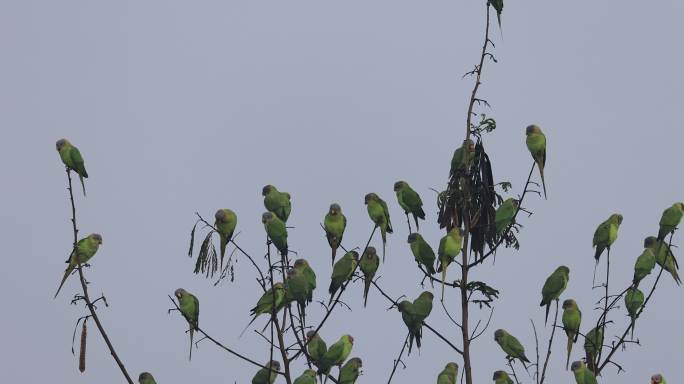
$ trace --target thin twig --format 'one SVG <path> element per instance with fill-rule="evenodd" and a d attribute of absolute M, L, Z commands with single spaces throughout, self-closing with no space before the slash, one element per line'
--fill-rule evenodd
<path fill-rule="evenodd" d="M 535 380 L 537 384 L 539 384 L 540 377 L 539 374 L 539 363 L 540 359 L 539 350 L 539 342 L 536 327 L 533 320 L 531 318 L 530 321 L 532 325 L 535 340 L 536 359 L 535 368 L 536 372 L 535 376 Z"/>
<path fill-rule="evenodd" d="M 556 299 L 556 304 L 554 320 L 551 336 L 549 342 L 546 356 L 543 367 L 541 378 L 538 384 L 542 384 L 544 382 L 547 366 L 550 359 L 551 353 L 551 349 L 557 326 L 559 307 L 559 301 L 560 300 Z M 538 373 L 538 366 L 537 371 Z"/>
<path fill-rule="evenodd" d="M 401 358 L 408 343 L 409 338 L 410 334 L 407 334 L 406 338 L 403 343 L 402 346 L 401 350 L 397 358 L 394 362 L 394 365 L 388 380 L 387 384 L 390 384 L 394 375 L 395 372 L 398 366 L 401 361 Z"/>

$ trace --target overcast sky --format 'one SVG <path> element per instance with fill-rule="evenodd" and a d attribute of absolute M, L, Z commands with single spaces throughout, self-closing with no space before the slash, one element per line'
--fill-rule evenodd
<path fill-rule="evenodd" d="M 257 257 L 264 253 L 261 187 L 269 182 L 292 194 L 290 247 L 309 260 L 319 276 L 316 299 L 328 299 L 329 249 L 319 225 L 331 201 L 340 202 L 349 221 L 345 246 L 362 246 L 372 229 L 362 196 L 374 190 L 388 201 L 397 231 L 389 237 L 387 262 L 379 267 L 380 283 L 393 297 L 418 295 L 420 277 L 406 243 L 407 227 L 391 187 L 397 179 L 407 180 L 424 198 L 428 218 L 420 230 L 435 247 L 441 235 L 435 223 L 435 195 L 428 188 L 444 186 L 452 152 L 463 138 L 467 103 L 473 80 L 461 76 L 473 67 L 482 43 L 484 8 L 482 1 L 121 1 L 22 1 L 0 2 L 0 118 L 4 183 L 0 222 L 5 258 L 0 283 L 4 296 L 1 382 L 121 383 L 123 379 L 91 322 L 86 373 L 80 374 L 70 348 L 74 321 L 86 311 L 68 302 L 80 287 L 72 276 L 56 301 L 52 299 L 72 244 L 64 169 L 55 150 L 55 140 L 65 136 L 81 149 L 91 177 L 87 180 L 88 198 L 76 195 L 80 233 L 102 232 L 104 243 L 87 272 L 92 295 L 106 294 L 110 308 L 100 307 L 101 318 L 131 375 L 150 370 L 160 383 L 205 382 L 248 383 L 256 369 L 204 341 L 188 363 L 186 326 L 178 314 L 167 315 L 168 295 L 181 286 L 200 297 L 200 325 L 215 337 L 260 362 L 268 359 L 267 345 L 253 332 L 237 339 L 259 294 L 251 266 L 239 258 L 236 281 L 218 286 L 191 273 L 194 261 L 185 256 L 195 210 L 210 218 L 218 207 L 231 207 L 239 216 L 239 244 Z M 488 382 L 494 370 L 505 368 L 504 355 L 492 339 L 495 328 L 507 328 L 535 355 L 530 319 L 536 321 L 544 347 L 551 328 L 543 326 L 543 309 L 538 306 L 543 280 L 561 263 L 571 267 L 570 283 L 562 298 L 576 298 L 584 314 L 583 333 L 597 317 L 591 308 L 601 293 L 590 288 L 593 268 L 591 237 L 596 226 L 615 211 L 625 216 L 612 256 L 616 292 L 628 284 L 645 236 L 655 233 L 662 209 L 682 199 L 681 120 L 684 56 L 681 48 L 683 3 L 679 1 L 620 2 L 524 0 L 505 4 L 502 41 L 498 28 L 493 31 L 498 65 L 487 64 L 481 94 L 493 107 L 485 112 L 497 120 L 498 129 L 485 137 L 496 179 L 513 182 L 512 196 L 520 192 L 532 161 L 524 143 L 524 126 L 537 122 L 548 136 L 547 201 L 531 196 L 524 204 L 535 215 L 522 218 L 521 249 L 499 251 L 496 261 L 474 270 L 472 279 L 484 280 L 501 291 L 490 329 L 472 347 L 476 383 Z M 617 378 L 611 366 L 601 382 L 645 383 L 657 371 L 673 380 L 682 362 L 683 292 L 667 274 L 636 329 L 642 346 L 632 345 L 615 360 L 629 372 Z M 362 284 L 356 283 L 342 296 L 354 311 L 338 308 L 320 333 L 330 343 L 346 332 L 356 336 L 353 354 L 364 360 L 363 384 L 385 381 L 406 333 L 400 316 L 373 290 L 366 310 L 361 305 Z M 405 358 L 395 383 L 432 382 L 447 361 L 463 361 L 431 333 L 425 333 L 423 350 Z M 548 382 L 570 383 L 572 375 L 564 370 L 564 339 L 561 331 L 554 345 Z M 437 305 L 428 321 L 460 346 L 460 334 Z M 628 321 L 622 308 L 611 317 L 610 334 L 621 333 Z M 458 293 L 449 291 L 446 303 L 458 314 Z M 308 320 L 319 322 L 323 310 L 312 304 Z M 473 310 L 472 325 L 489 312 Z M 300 360 L 293 368 L 297 375 L 304 368 Z M 583 348 L 578 343 L 573 360 Z"/>

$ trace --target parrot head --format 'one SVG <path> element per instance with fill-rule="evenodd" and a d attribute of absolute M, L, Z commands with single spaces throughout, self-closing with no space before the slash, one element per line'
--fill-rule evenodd
<path fill-rule="evenodd" d="M 495 371 L 493 375 L 493 380 L 497 380 L 506 378 L 508 376 L 506 372 L 499 370 L 500 371 Z"/>
<path fill-rule="evenodd" d="M 612 223 L 617 225 L 620 226 L 623 220 L 623 216 L 620 214 L 612 214 L 610 217 L 611 224 Z"/>
<path fill-rule="evenodd" d="M 468 140 L 464 140 L 463 145 L 467 150 L 469 152 L 474 152 L 475 148 L 475 143 L 470 139 L 466 139 Z"/>
<path fill-rule="evenodd" d="M 341 337 L 346 340 L 348 342 L 353 345 L 354 343 L 354 338 L 350 335 L 345 335 Z"/>
<path fill-rule="evenodd" d="M 274 216 L 271 212 L 266 212 L 262 214 L 262 223 L 265 224 L 273 220 Z"/>
<path fill-rule="evenodd" d="M 578 307 L 574 299 L 567 299 L 565 300 L 564 301 L 562 307 L 565 311 L 565 309 L 570 309 Z"/>
<path fill-rule="evenodd" d="M 141 382 L 144 380 L 154 380 L 153 376 L 148 372 L 144 372 L 139 375 L 139 381 Z"/>
<path fill-rule="evenodd" d="M 299 268 L 309 266 L 308 262 L 304 259 L 297 259 L 294 264 L 295 269 L 296 268 Z"/>
<path fill-rule="evenodd" d="M 360 358 L 356 357 L 349 360 L 349 362 L 357 368 L 361 368 L 362 366 L 362 361 Z"/>
<path fill-rule="evenodd" d="M 182 296 L 186 295 L 187 293 L 188 292 L 181 288 L 179 288 L 175 290 L 174 295 L 180 300 Z"/>
<path fill-rule="evenodd" d="M 266 196 L 267 195 L 273 191 L 277 190 L 276 189 L 274 186 L 269 184 L 269 185 L 264 186 L 262 189 L 262 196 Z"/>
<path fill-rule="evenodd" d="M 223 222 L 227 221 L 228 217 L 227 211 L 223 209 L 219 209 L 215 214 L 215 220 L 218 222 Z"/>
<path fill-rule="evenodd" d="M 423 291 L 419 296 L 419 298 L 423 298 L 424 299 L 426 298 L 430 300 L 431 302 L 434 298 L 434 296 L 431 292 L 427 291 Z"/>
<path fill-rule="evenodd" d="M 448 233 L 453 237 L 463 237 L 464 231 L 459 227 L 455 227 Z"/>
<path fill-rule="evenodd" d="M 351 255 L 354 260 L 358 262 L 359 260 L 359 255 L 357 251 L 350 251 Z"/>
<path fill-rule="evenodd" d="M 408 311 L 412 305 L 412 304 L 410 301 L 406 300 L 404 300 L 397 305 L 398 311 L 403 313 Z"/>
<path fill-rule="evenodd" d="M 395 192 L 398 191 L 403 188 L 409 185 L 404 181 L 398 181 L 396 182 L 395 183 L 393 189 Z"/>
<path fill-rule="evenodd" d="M 495 341 L 500 342 L 501 342 L 506 335 L 506 331 L 502 329 L 499 329 L 495 331 L 494 336 Z"/>
<path fill-rule="evenodd" d="M 408 236 L 407 241 L 410 244 L 420 240 L 423 237 L 418 233 L 412 233 Z"/>
<path fill-rule="evenodd" d="M 304 371 L 303 374 L 304 375 L 308 377 L 315 378 L 317 374 L 316 371 L 312 370 L 313 369 L 308 369 Z"/>
<path fill-rule="evenodd" d="M 334 215 L 338 215 L 336 214 L 341 213 L 341 208 L 339 204 L 335 203 L 334 203 L 330 205 L 329 210 L 329 214 Z"/>
<path fill-rule="evenodd" d="M 284 287 L 283 283 L 280 282 L 275 284 L 274 283 L 273 288 L 276 290 L 283 290 L 284 288 Z"/>
<path fill-rule="evenodd" d="M 663 382 L 663 376 L 660 374 L 656 374 L 651 377 L 651 383 L 654 384 L 659 384 Z"/>
<path fill-rule="evenodd" d="M 446 364 L 445 369 L 448 369 L 454 371 L 458 371 L 458 367 L 459 367 L 457 363 L 453 362 L 450 362 Z"/>
<path fill-rule="evenodd" d="M 574 361 L 571 366 L 571 370 L 574 372 L 583 368 L 584 367 L 584 363 L 581 361 Z"/>
<path fill-rule="evenodd" d="M 676 204 L 682 212 L 683 210 L 684 212 L 684 203 L 680 202 Z"/>
<path fill-rule="evenodd" d="M 316 336 L 318 334 L 313 330 L 311 330 L 306 333 L 307 340 L 310 340 Z"/>
<path fill-rule="evenodd" d="M 375 254 L 376 256 L 376 250 L 374 247 L 370 246 L 368 247 L 367 247 L 363 255 L 364 256 L 369 259 L 372 259 Z"/>
<path fill-rule="evenodd" d="M 648 236 L 650 237 L 645 238 L 644 243 L 644 247 L 647 248 L 653 248 L 655 245 L 657 241 L 657 238 L 653 236 Z"/>
<path fill-rule="evenodd" d="M 278 361 L 272 360 L 268 363 L 266 368 L 270 368 L 274 370 L 279 371 L 280 369 L 280 364 Z"/>
<path fill-rule="evenodd" d="M 569 276 L 570 271 L 568 267 L 563 265 L 563 266 L 558 267 L 557 270 L 558 271 L 562 272 L 565 276 Z"/>
<path fill-rule="evenodd" d="M 373 193 L 369 193 L 365 195 L 364 201 L 366 205 L 370 202 L 373 201 L 377 201 L 379 198 L 377 194 Z"/>
<path fill-rule="evenodd" d="M 526 135 L 528 136 L 532 134 L 542 133 L 541 129 L 539 126 L 532 124 L 534 125 L 529 125 L 526 129 Z"/>
<path fill-rule="evenodd" d="M 518 208 L 519 204 L 519 200 L 511 198 L 511 200 L 510 198 L 512 204 L 514 208 Z"/>
<path fill-rule="evenodd" d="M 101 245 L 102 243 L 102 237 L 101 235 L 97 233 L 94 233 L 87 236 L 91 239 L 97 242 L 98 245 Z"/>
<path fill-rule="evenodd" d="M 67 139 L 63 138 L 61 139 L 59 139 L 56 143 L 56 147 L 57 151 L 59 151 L 64 147 L 70 144 L 70 143 Z"/>

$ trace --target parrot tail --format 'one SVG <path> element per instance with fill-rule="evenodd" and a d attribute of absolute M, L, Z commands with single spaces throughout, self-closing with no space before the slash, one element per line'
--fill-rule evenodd
<path fill-rule="evenodd" d="M 59 286 L 53 298 L 54 299 L 57 297 L 63 285 L 73 270 L 73 267 L 69 266 L 66 270 Z"/>
<path fill-rule="evenodd" d="M 259 316 L 255 314 L 254 316 L 247 325 L 242 331 L 240 334 L 240 336 L 241 338 L 244 333 L 251 325 L 256 319 Z"/>
<path fill-rule="evenodd" d="M 408 355 L 410 355 L 412 348 L 414 340 L 415 337 L 413 333 L 410 333 L 409 336 L 409 342 Z"/>
<path fill-rule="evenodd" d="M 417 230 L 418 233 L 419 231 L 419 223 L 418 218 L 421 216 L 418 216 L 414 214 L 415 215 L 413 215 Z M 422 215 L 424 220 L 424 213 Z M 422 213 L 422 208 L 421 211 Z"/>
<path fill-rule="evenodd" d="M 442 272 L 441 278 L 442 276 L 441 283 L 441 301 L 445 300 L 444 299 L 445 284 L 446 274 L 446 268 L 441 268 L 441 274 Z"/>
<path fill-rule="evenodd" d="M 631 317 L 631 339 L 633 339 L 633 336 L 635 328 L 635 319 L 636 321 L 635 317 Z"/>
<path fill-rule="evenodd" d="M 331 245 L 332 253 L 332 264 L 334 267 L 334 264 L 336 256 L 337 246 Z"/>
<path fill-rule="evenodd" d="M 544 195 L 545 199 L 547 199 L 547 193 L 545 184 L 544 171 L 544 166 L 537 163 L 540 173 L 540 178 L 541 178 Z"/>
<path fill-rule="evenodd" d="M 189 361 L 191 361 L 192 355 L 192 349 L 194 334 L 194 329 L 192 325 L 189 331 L 190 335 L 190 346 L 189 357 Z"/>
<path fill-rule="evenodd" d="M 228 242 L 229 241 L 227 237 L 220 234 L 219 233 L 220 239 L 220 269 L 222 272 L 223 268 L 223 263 L 225 252 L 226 247 Z"/>
<path fill-rule="evenodd" d="M 372 277 L 366 277 L 364 283 L 364 308 L 366 307 L 367 303 L 367 299 L 370 286 L 372 281 Z"/>
<path fill-rule="evenodd" d="M 86 191 L 85 187 L 84 180 L 83 176 L 80 173 L 79 175 L 80 181 L 82 185 L 82 188 L 83 192 L 85 198 L 86 195 Z"/>
<path fill-rule="evenodd" d="M 671 274 L 678 286 L 681 286 L 682 282 L 682 281 L 678 274 L 677 270 L 673 267 L 671 273 Z"/>
<path fill-rule="evenodd" d="M 568 334 L 567 349 L 566 370 L 566 371 L 569 370 L 569 362 L 572 350 L 573 344 L 573 340 L 574 338 L 572 334 L 570 334 L 569 336 Z"/>
<path fill-rule="evenodd" d="M 548 321 L 548 317 L 550 309 L 550 303 L 546 305 L 546 310 L 545 321 L 545 325 L 546 325 Z"/>

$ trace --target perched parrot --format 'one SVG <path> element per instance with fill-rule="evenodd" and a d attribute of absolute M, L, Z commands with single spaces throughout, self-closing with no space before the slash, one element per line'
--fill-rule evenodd
<path fill-rule="evenodd" d="M 332 303 L 335 294 L 347 281 L 351 279 L 359 261 L 359 254 L 355 251 L 348 252 L 339 260 L 334 265 L 331 277 L 331 282 L 329 287 L 330 299 L 329 304 Z"/>
<path fill-rule="evenodd" d="M 585 336 L 584 348 L 587 358 L 587 362 L 594 362 L 599 352 L 603 345 L 604 337 L 603 331 L 602 327 L 598 326 L 589 331 Z"/>
<path fill-rule="evenodd" d="M 651 377 L 651 384 L 667 384 L 667 382 L 664 377 L 660 374 L 656 374 Z"/>
<path fill-rule="evenodd" d="M 493 6 L 497 13 L 497 19 L 500 30 L 501 28 L 501 16 L 504 4 L 503 5 L 503 0 L 488 0 L 491 5 Z"/>
<path fill-rule="evenodd" d="M 344 364 L 340 370 L 338 378 L 338 384 L 354 384 L 359 376 L 362 365 L 362 360 L 357 357 L 352 358 Z"/>
<path fill-rule="evenodd" d="M 393 233 L 388 207 L 385 201 L 380 198 L 377 194 L 373 193 L 366 194 L 364 199 L 367 206 L 367 210 L 370 218 L 376 226 L 380 229 L 383 242 L 383 261 L 384 263 L 386 244 L 386 233 Z"/>
<path fill-rule="evenodd" d="M 679 267 L 677 261 L 674 256 L 669 245 L 665 244 L 664 242 L 660 242 L 654 237 L 647 237 L 644 242 L 644 247 L 650 249 L 654 252 L 657 264 L 661 266 L 663 269 L 671 274 L 677 285 L 681 285 L 682 282 L 678 274 Z"/>
<path fill-rule="evenodd" d="M 495 221 L 496 229 L 497 233 L 501 235 L 509 226 L 512 222 L 518 210 L 519 205 L 519 201 L 512 198 L 508 198 L 498 207 L 495 213 Z"/>
<path fill-rule="evenodd" d="M 398 304 L 398 310 L 402 315 L 402 319 L 407 327 L 409 332 L 409 355 L 411 351 L 414 339 L 418 348 L 421 347 L 423 321 L 428 317 L 432 309 L 432 303 L 433 297 L 432 293 L 426 291 L 422 293 L 412 302 L 405 300 Z"/>
<path fill-rule="evenodd" d="M 328 242 L 332 250 L 332 264 L 334 264 L 337 250 L 341 243 L 346 226 L 347 220 L 343 213 L 339 204 L 335 203 L 330 205 L 329 210 L 324 219 L 324 228 Z"/>
<path fill-rule="evenodd" d="M 572 363 L 571 369 L 574 373 L 576 384 L 598 384 L 595 376 L 593 372 L 589 369 L 587 367 L 584 362 L 580 361 L 576 361 Z"/>
<path fill-rule="evenodd" d="M 278 250 L 282 256 L 286 256 L 288 252 L 287 236 L 288 236 L 286 227 L 284 222 L 280 220 L 277 216 L 270 212 L 266 212 L 262 214 L 262 222 L 264 225 L 268 237 Z"/>
<path fill-rule="evenodd" d="M 139 384 L 156 384 L 156 382 L 153 376 L 148 372 L 144 372 L 139 375 Z"/>
<path fill-rule="evenodd" d="M 457 374 L 458 376 L 458 364 L 454 362 L 448 362 L 445 367 L 439 374 L 437 380 L 437 384 L 456 384 Z"/>
<path fill-rule="evenodd" d="M 424 266 L 428 274 L 431 275 L 435 274 L 434 264 L 436 259 L 434 251 L 431 247 L 423 238 L 419 233 L 413 233 L 408 236 L 408 241 L 411 250 L 417 263 L 422 266 Z"/>
<path fill-rule="evenodd" d="M 596 249 L 594 258 L 598 264 L 601 255 L 606 248 L 609 252 L 611 246 L 617 238 L 619 226 L 620 226 L 623 220 L 623 216 L 620 214 L 612 214 L 609 218 L 598 226 L 593 237 L 593 245 Z"/>
<path fill-rule="evenodd" d="M 634 273 L 633 282 L 634 287 L 638 287 L 641 280 L 651 273 L 656 264 L 656 258 L 652 249 L 646 248 L 642 253 L 637 259 L 635 263 L 634 269 Z"/>
<path fill-rule="evenodd" d="M 56 147 L 62 161 L 69 170 L 72 170 L 78 174 L 81 182 L 84 195 L 85 197 L 86 192 L 83 178 L 88 178 L 88 174 L 85 168 L 84 161 L 77 147 L 73 146 L 67 139 L 63 138 L 56 142 Z"/>
<path fill-rule="evenodd" d="M 291 211 L 291 197 L 289 193 L 278 191 L 274 185 L 267 185 L 262 188 L 262 196 L 264 196 L 264 205 L 267 210 L 275 214 L 278 218 L 286 223 Z"/>
<path fill-rule="evenodd" d="M 189 360 L 191 360 L 194 331 L 198 329 L 199 303 L 197 297 L 181 288 L 178 288 L 174 293 L 179 303 L 180 312 L 189 324 L 190 346 Z"/>
<path fill-rule="evenodd" d="M 495 384 L 514 384 L 513 380 L 509 377 L 507 373 L 504 371 L 498 370 L 500 371 L 495 371 L 493 375 L 493 379 Z"/>
<path fill-rule="evenodd" d="M 311 330 L 306 335 L 308 340 L 307 345 L 307 351 L 310 357 L 317 366 L 319 366 L 321 360 L 327 351 L 326 343 L 322 339 L 315 331 Z"/>
<path fill-rule="evenodd" d="M 539 170 L 545 197 L 547 196 L 544 177 L 544 170 L 546 158 L 546 139 L 539 126 L 535 125 L 531 125 L 526 128 L 526 144 Z M 500 18 L 500 9 L 495 6 L 495 7 Z M 503 1 L 500 0 L 501 7 L 503 7 Z M 497 1 L 492 2 L 496 3 Z"/>
<path fill-rule="evenodd" d="M 351 352 L 354 342 L 354 338 L 350 335 L 343 335 L 338 341 L 330 346 L 322 358 L 320 362 L 318 373 L 324 375 L 329 374 L 330 368 L 334 366 L 341 366 L 347 358 Z"/>
<path fill-rule="evenodd" d="M 569 268 L 566 266 L 560 266 L 548 277 L 543 286 L 542 291 L 542 299 L 539 306 L 546 306 L 546 312 L 545 323 L 547 323 L 551 302 L 555 300 L 559 300 L 559 297 L 566 288 L 569 280 Z"/>
<path fill-rule="evenodd" d="M 359 267 L 364 276 L 364 291 L 363 295 L 364 299 L 364 307 L 366 307 L 368 294 L 370 287 L 377 270 L 379 267 L 379 258 L 374 247 L 368 246 L 361 257 L 359 264 Z"/>
<path fill-rule="evenodd" d="M 569 366 L 569 360 L 571 355 L 573 344 L 577 342 L 581 324 L 581 312 L 575 300 L 571 299 L 566 299 L 563 303 L 562 307 L 564 311 L 562 317 L 563 327 L 568 338 L 567 343 L 567 350 L 566 371 Z"/>
<path fill-rule="evenodd" d="M 439 265 L 437 271 L 437 272 L 441 272 L 442 283 L 441 296 L 441 300 L 444 301 L 444 288 L 446 277 L 448 267 L 461 252 L 462 248 L 463 232 L 460 228 L 452 228 L 440 241 L 438 252 Z"/>
<path fill-rule="evenodd" d="M 305 323 L 305 306 L 312 301 L 312 293 L 316 286 L 316 276 L 306 260 L 302 259 L 296 260 L 293 268 L 288 271 L 286 282 L 286 290 L 288 302 L 289 301 L 293 300 L 297 302 L 299 311 L 303 322 Z"/>
<path fill-rule="evenodd" d="M 286 299 L 286 290 L 283 283 L 274 283 L 273 287 L 264 292 L 258 301 L 255 307 L 250 310 L 250 313 L 253 317 L 241 333 L 241 336 L 259 316 L 263 314 L 271 314 L 273 310 L 277 313 L 285 305 Z"/>
<path fill-rule="evenodd" d="M 253 384 L 273 384 L 278 376 L 277 371 L 281 370 L 280 369 L 280 362 L 273 360 L 269 362 L 255 374 L 251 382 Z"/>
<path fill-rule="evenodd" d="M 293 383 L 296 384 L 317 384 L 316 373 L 314 370 L 308 369 L 302 373 L 302 375 L 295 379 Z"/>
<path fill-rule="evenodd" d="M 56 298 L 66 280 L 78 265 L 79 260 L 82 264 L 88 262 L 95 254 L 102 243 L 102 235 L 94 233 L 78 241 L 76 247 L 72 252 L 67 260 L 68 265 L 66 269 L 58 289 L 53 298 Z"/>
<path fill-rule="evenodd" d="M 625 296 L 625 305 L 629 316 L 631 320 L 631 330 L 632 338 L 634 331 L 636 318 L 639 310 L 643 306 L 645 298 L 643 292 L 636 288 L 632 287 L 627 292 Z"/>
<path fill-rule="evenodd" d="M 502 329 L 495 330 L 494 338 L 497 343 L 507 355 L 507 358 L 511 360 L 518 359 L 526 367 L 525 363 L 530 363 L 529 359 L 526 357 L 524 348 L 520 342 L 515 337 L 511 335 L 506 331 Z"/>
<path fill-rule="evenodd" d="M 419 229 L 419 225 L 418 218 L 425 220 L 425 213 L 422 207 L 423 203 L 418 193 L 409 186 L 407 182 L 403 181 L 397 181 L 394 185 L 394 190 L 396 194 L 398 202 L 404 211 L 408 219 L 409 212 L 412 215 L 416 224 L 417 232 Z"/>
<path fill-rule="evenodd" d="M 219 209 L 215 214 L 215 226 L 220 238 L 220 250 L 221 270 L 222 268 L 226 246 L 232 239 L 237 223 L 237 216 L 231 209 Z"/>
<path fill-rule="evenodd" d="M 450 173 L 450 178 L 460 171 L 463 171 L 468 168 L 474 156 L 475 152 L 475 143 L 470 139 L 463 141 L 461 146 L 454 151 L 451 162 Z"/>
<path fill-rule="evenodd" d="M 663 241 L 667 235 L 674 232 L 677 228 L 681 221 L 684 214 L 684 203 L 679 202 L 674 204 L 670 207 L 664 210 L 661 218 L 659 224 L 658 240 Z"/>

